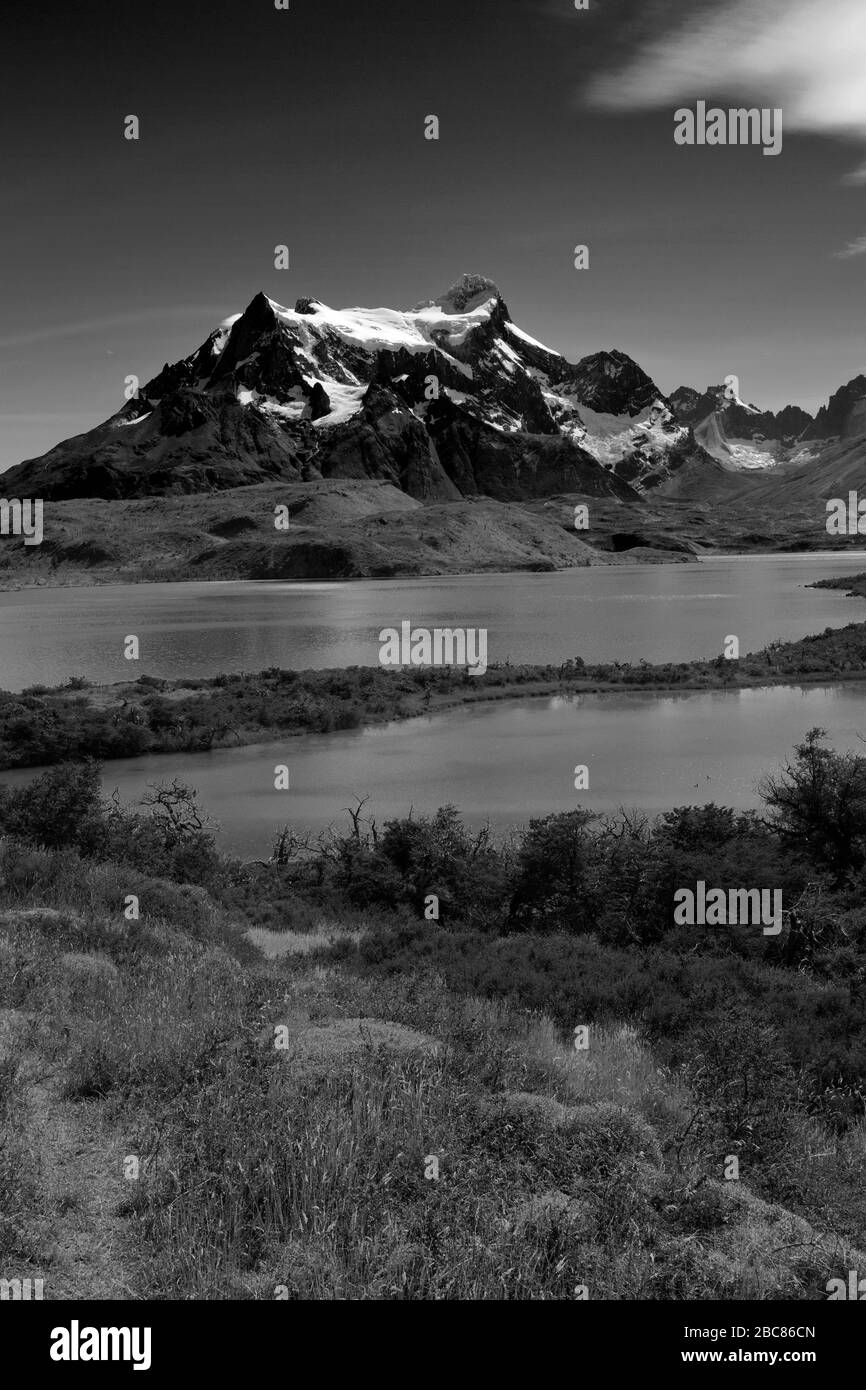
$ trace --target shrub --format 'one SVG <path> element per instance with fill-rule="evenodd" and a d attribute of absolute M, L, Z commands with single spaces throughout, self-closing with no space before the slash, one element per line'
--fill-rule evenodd
<path fill-rule="evenodd" d="M 0 831 L 50 848 L 73 846 L 85 852 L 92 852 L 104 844 L 105 833 L 99 764 L 89 761 L 82 764 L 67 763 L 50 769 L 34 779 L 25 787 L 12 790 L 0 788 Z"/>

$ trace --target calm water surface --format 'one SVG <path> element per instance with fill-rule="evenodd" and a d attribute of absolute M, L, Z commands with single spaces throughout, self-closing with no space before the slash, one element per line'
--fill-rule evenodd
<path fill-rule="evenodd" d="M 220 842 L 226 849 L 253 857 L 264 857 L 280 824 L 317 831 L 333 823 L 349 825 L 343 809 L 365 795 L 379 823 L 390 816 L 429 812 L 450 801 L 475 825 L 489 821 L 500 829 L 526 822 L 530 817 L 581 805 L 610 810 L 622 804 L 656 812 L 676 805 L 715 802 L 742 808 L 758 805 L 756 780 L 786 757 L 811 726 L 824 726 L 837 748 L 861 747 L 857 735 L 866 732 L 866 693 L 840 686 L 654 696 L 642 694 L 525 700 L 478 706 L 369 729 L 291 739 L 273 744 L 194 755 L 162 755 L 110 763 L 105 770 L 105 788 L 118 788 L 124 801 L 138 800 L 151 783 L 179 777 L 197 789 L 201 803 L 221 824 Z M 580 763 L 590 767 L 590 791 L 578 793 L 573 790 L 573 768 Z M 274 766 L 289 765 L 290 790 L 273 790 Z M 20 785 L 31 773 L 2 774 L 1 781 Z"/>
<path fill-rule="evenodd" d="M 505 574 L 377 581 L 296 583 L 232 582 L 109 586 L 0 593 L 0 689 L 20 690 L 34 683 L 58 684 L 74 673 L 100 683 L 129 679 L 132 665 L 123 658 L 123 638 L 130 633 L 139 636 L 142 656 L 134 671 L 164 677 L 195 677 L 278 666 L 298 669 L 377 664 L 379 630 L 408 618 L 414 625 L 487 627 L 489 662 L 557 662 L 576 654 L 588 661 L 619 660 L 681 661 L 718 655 L 728 634 L 737 634 L 743 652 L 863 618 L 864 602 L 804 586 L 816 578 L 854 573 L 866 567 L 866 555 L 847 554 L 712 558 L 695 563 L 579 569 L 548 574 Z"/>

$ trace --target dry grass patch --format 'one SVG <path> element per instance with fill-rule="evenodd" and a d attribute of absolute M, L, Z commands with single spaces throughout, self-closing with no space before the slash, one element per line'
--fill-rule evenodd
<path fill-rule="evenodd" d="M 246 939 L 269 959 L 275 959 L 287 955 L 307 956 L 333 947 L 336 943 L 346 941 L 357 945 L 362 934 L 357 931 L 349 931 L 332 922 L 322 922 L 311 932 L 300 932 L 291 930 L 277 931 L 259 927 L 251 927 L 246 934 Z"/>

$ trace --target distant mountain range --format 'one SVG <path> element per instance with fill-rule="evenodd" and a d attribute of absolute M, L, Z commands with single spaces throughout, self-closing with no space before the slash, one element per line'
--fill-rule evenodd
<path fill-rule="evenodd" d="M 4 493 L 58 500 L 88 497 L 123 499 L 217 491 L 260 482 L 313 482 L 326 479 L 383 481 L 424 504 L 484 497 L 507 502 L 573 494 L 633 501 L 650 491 L 699 499 L 730 490 L 733 474 L 763 473 L 769 480 L 811 469 L 816 483 L 837 458 L 858 465 L 866 450 L 866 375 L 840 387 L 815 417 L 793 404 L 775 414 L 743 401 L 724 387 L 679 387 L 667 398 L 638 364 L 620 350 L 602 351 L 572 363 L 516 326 L 494 281 L 466 274 L 444 294 L 406 311 L 354 308 L 335 311 L 314 298 L 300 298 L 291 311 L 259 292 L 243 312 L 223 322 L 192 355 L 165 367 L 108 421 L 3 474 Z"/>
<path fill-rule="evenodd" d="M 826 406 L 814 417 L 798 406 L 790 405 L 775 413 L 744 402 L 723 385 L 708 388 L 702 393 L 690 387 L 677 387 L 669 399 L 677 419 L 692 429 L 696 442 L 726 467 L 737 470 L 774 469 L 784 464 L 806 465 L 820 459 L 827 446 L 866 435 L 866 376 L 858 376 L 835 392 Z"/>

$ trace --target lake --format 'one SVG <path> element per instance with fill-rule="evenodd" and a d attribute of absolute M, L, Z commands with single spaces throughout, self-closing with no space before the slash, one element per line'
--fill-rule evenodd
<path fill-rule="evenodd" d="M 333 823 L 349 827 L 344 809 L 364 795 L 379 824 L 390 816 L 430 812 L 451 801 L 474 826 L 489 821 L 500 830 L 550 812 L 584 805 L 601 810 L 624 805 L 656 812 L 676 805 L 715 802 L 744 809 L 760 804 L 755 785 L 760 775 L 778 765 L 812 725 L 825 727 L 837 748 L 860 747 L 858 735 L 866 730 L 866 692 L 847 685 L 697 693 L 662 696 L 636 693 L 518 700 L 469 707 L 362 730 L 290 739 L 276 743 L 193 755 L 163 755 L 113 762 L 105 766 L 105 789 L 118 788 L 124 801 L 138 800 L 150 783 L 177 777 L 196 788 L 201 804 L 223 825 L 219 840 L 224 849 L 249 857 L 267 857 L 276 829 L 285 823 L 316 832 Z M 290 768 L 290 790 L 274 791 L 274 767 L 282 762 Z M 573 785 L 576 764 L 588 765 L 591 790 L 577 793 Z M 20 786 L 32 773 L 2 773 L 2 781 Z"/>
<path fill-rule="evenodd" d="M 866 553 L 712 558 L 689 564 L 584 568 L 545 574 L 509 574 L 370 581 L 296 583 L 234 582 L 119 585 L 58 589 L 39 588 L 0 593 L 0 687 L 14 692 L 36 683 L 55 685 L 76 674 L 98 683 L 111 683 L 144 673 L 165 678 L 210 676 L 221 672 L 256 671 L 274 666 L 302 669 L 377 664 L 379 630 L 408 618 L 414 625 L 487 627 L 489 662 L 558 662 L 575 654 L 587 661 L 683 661 L 719 655 L 726 635 L 737 634 L 743 654 L 777 639 L 790 639 L 862 619 L 863 601 L 804 586 L 817 578 L 856 573 L 866 567 Z M 123 658 L 123 640 L 130 633 L 140 638 L 141 660 L 133 664 Z"/>
<path fill-rule="evenodd" d="M 487 626 L 490 660 L 557 662 L 576 653 L 588 660 L 684 660 L 719 654 L 726 635 L 737 634 L 743 652 L 863 618 L 863 602 L 804 586 L 820 576 L 855 573 L 866 565 L 866 556 L 810 555 L 708 559 L 695 564 L 582 569 L 550 574 L 491 575 L 370 582 L 277 584 L 247 582 L 118 586 L 0 593 L 0 685 L 15 690 L 36 682 L 55 684 L 79 672 L 94 681 L 116 681 L 145 672 L 166 677 L 201 676 L 280 665 L 299 669 L 377 663 L 379 630 L 408 618 L 416 625 Z M 177 777 L 197 788 L 201 804 L 222 826 L 221 845 L 242 855 L 265 856 L 277 828 L 285 823 L 314 832 L 347 819 L 343 809 L 365 795 L 377 820 L 454 803 L 474 825 L 489 819 L 499 830 L 581 804 L 600 810 L 626 805 L 654 812 L 676 805 L 712 801 L 743 808 L 757 805 L 756 779 L 786 756 L 812 725 L 825 726 L 837 747 L 855 746 L 866 725 L 866 689 L 830 686 L 662 695 L 630 693 L 489 703 L 388 725 L 196 755 L 159 755 L 107 764 L 104 784 L 128 801 L 139 799 L 150 783 Z M 123 638 L 132 632 L 140 637 L 143 659 L 136 665 L 122 659 Z M 572 784 L 577 763 L 590 767 L 590 791 L 577 793 Z M 274 766 L 285 761 L 290 769 L 290 790 L 274 791 Z M 1 776 L 10 785 L 28 780 L 31 770 Z"/>

